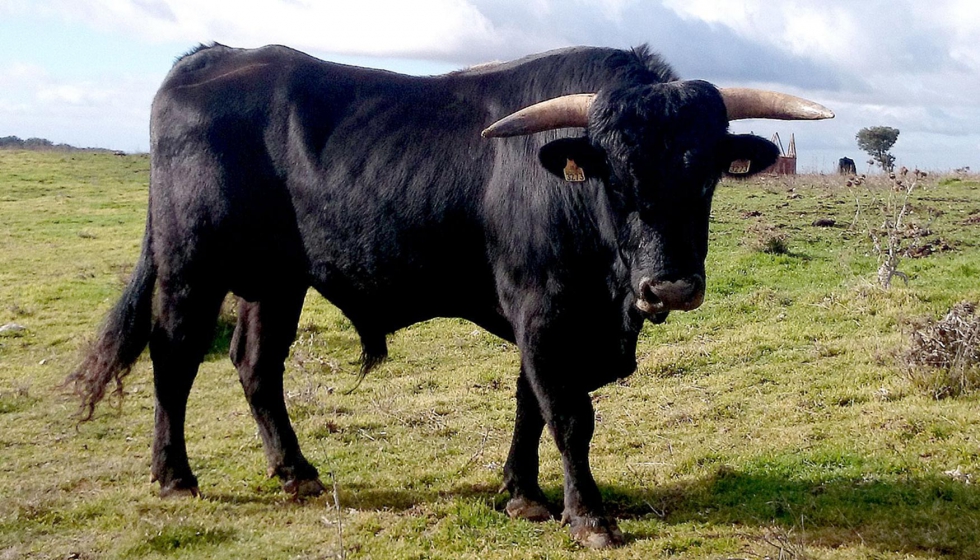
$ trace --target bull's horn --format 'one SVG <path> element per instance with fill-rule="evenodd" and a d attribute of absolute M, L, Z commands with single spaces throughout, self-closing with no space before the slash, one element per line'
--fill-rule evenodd
<path fill-rule="evenodd" d="M 817 103 L 791 95 L 770 91 L 747 88 L 720 88 L 720 92 L 726 106 L 729 121 L 742 119 L 757 118 L 787 120 L 816 120 L 833 118 L 834 114 L 831 110 Z"/>
<path fill-rule="evenodd" d="M 562 128 L 581 127 L 586 127 L 588 123 L 588 110 L 595 97 L 595 93 L 567 95 L 540 102 L 513 113 L 499 120 L 491 125 L 482 132 L 482 136 L 486 138 L 518 136 Z"/>

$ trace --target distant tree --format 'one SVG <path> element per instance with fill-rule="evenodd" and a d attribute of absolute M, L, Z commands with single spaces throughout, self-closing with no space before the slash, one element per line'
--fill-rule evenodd
<path fill-rule="evenodd" d="M 42 138 L 33 137 L 25 140 L 24 143 L 24 147 L 29 149 L 48 148 L 52 146 L 52 141 Z"/>
<path fill-rule="evenodd" d="M 0 137 L 0 148 L 18 148 L 23 146 L 23 140 L 16 136 L 7 136 L 5 137 Z"/>
<path fill-rule="evenodd" d="M 99 152 L 111 152 L 112 150 L 97 148 L 77 148 L 65 143 L 60 143 L 56 144 L 46 138 L 32 137 L 24 140 L 16 136 L 5 136 L 0 138 L 0 149 L 19 149 L 49 151 L 60 151 L 71 152 L 76 151 Z"/>
<path fill-rule="evenodd" d="M 878 164 L 885 171 L 892 171 L 894 168 L 895 157 L 888 152 L 897 140 L 900 131 L 895 128 L 883 126 L 877 126 L 860 129 L 856 136 L 858 147 L 870 155 L 873 162 Z"/>

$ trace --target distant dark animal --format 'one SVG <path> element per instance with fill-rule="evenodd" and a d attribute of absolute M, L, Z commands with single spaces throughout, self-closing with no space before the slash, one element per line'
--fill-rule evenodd
<path fill-rule="evenodd" d="M 842 175 L 856 175 L 857 171 L 855 161 L 847 157 L 843 157 L 839 159 L 838 166 L 838 173 Z"/>
<path fill-rule="evenodd" d="M 759 136 L 728 134 L 728 120 L 741 118 L 826 119 L 833 114 L 816 104 L 781 94 L 740 89 L 720 90 L 704 81 L 679 81 L 670 66 L 646 49 L 573 48 L 435 77 L 415 77 L 324 62 L 278 45 L 247 51 L 216 45 L 198 49 L 178 60 L 152 103 L 149 210 L 142 251 L 131 279 L 86 360 L 70 377 L 89 417 L 111 381 L 119 382 L 148 343 L 153 364 L 156 404 L 152 472 L 164 495 L 199 493 L 184 447 L 185 406 L 194 377 L 210 342 L 220 304 L 228 291 L 238 296 L 238 317 L 230 352 L 263 441 L 270 468 L 291 495 L 322 493 L 317 470 L 303 457 L 283 402 L 283 370 L 307 290 L 311 285 L 344 312 L 361 338 L 365 372 L 386 356 L 386 334 L 440 315 L 465 318 L 518 346 L 521 356 L 515 431 L 502 482 L 511 494 L 507 514 L 540 521 L 551 516 L 538 482 L 538 444 L 546 424 L 554 436 L 565 467 L 564 517 L 575 539 L 590 546 L 614 546 L 623 539 L 614 520 L 606 515 L 587 460 L 594 421 L 589 391 L 634 372 L 636 340 L 645 319 L 662 323 L 670 311 L 696 309 L 704 298 L 709 215 L 714 188 L 731 163 L 751 173 L 771 166 L 780 152 Z"/>

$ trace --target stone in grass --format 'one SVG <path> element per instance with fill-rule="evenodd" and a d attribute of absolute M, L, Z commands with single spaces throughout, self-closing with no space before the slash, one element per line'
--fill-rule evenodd
<path fill-rule="evenodd" d="M 22 336 L 27 329 L 25 326 L 15 323 L 8 323 L 0 327 L 0 337 L 13 337 Z"/>

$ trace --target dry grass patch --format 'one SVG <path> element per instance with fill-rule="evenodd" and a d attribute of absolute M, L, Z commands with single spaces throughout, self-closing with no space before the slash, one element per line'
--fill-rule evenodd
<path fill-rule="evenodd" d="M 912 324 L 909 347 L 901 354 L 901 362 L 913 384 L 937 399 L 958 396 L 980 388 L 980 316 L 976 304 L 969 302 L 959 302 L 941 320 L 920 319 Z"/>
<path fill-rule="evenodd" d="M 746 244 L 752 250 L 768 254 L 778 255 L 789 253 L 789 236 L 783 229 L 778 226 L 766 223 L 761 221 L 757 221 L 748 227 L 746 233 Z"/>

